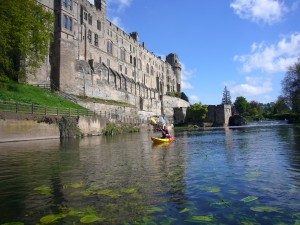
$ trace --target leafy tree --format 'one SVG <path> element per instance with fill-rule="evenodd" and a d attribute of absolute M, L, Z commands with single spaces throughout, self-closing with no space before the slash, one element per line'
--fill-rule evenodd
<path fill-rule="evenodd" d="M 196 103 L 190 106 L 188 110 L 188 115 L 189 119 L 190 119 L 194 122 L 200 122 L 204 120 L 206 116 L 206 114 L 208 110 L 206 105 L 202 105 L 202 103 L 200 102 L 198 103 Z"/>
<path fill-rule="evenodd" d="M 235 108 L 238 113 L 242 115 L 244 113 L 247 111 L 249 103 L 247 101 L 245 97 L 239 96 L 241 97 L 237 97 L 234 103 Z"/>
<path fill-rule="evenodd" d="M 53 26 L 54 18 L 52 14 L 44 10 L 43 6 L 35 0 L 11 0 L 5 1 L 0 1 L 0 50 L 0 76 L 8 76 L 16 81 L 25 78 L 25 72 L 34 73 L 43 61 L 48 53 L 49 45 L 49 40 L 53 32 Z"/>
<path fill-rule="evenodd" d="M 223 92 L 222 104 L 226 104 L 231 105 L 232 103 L 230 93 L 227 89 L 226 85 Z"/>
<path fill-rule="evenodd" d="M 294 113 L 300 113 L 300 57 L 297 62 L 292 66 L 290 66 L 286 75 L 282 82 L 282 87 L 284 95 L 288 104 L 292 109 Z"/>
<path fill-rule="evenodd" d="M 284 113 L 288 113 L 290 112 L 290 108 L 288 106 L 286 102 L 286 100 L 283 96 L 279 96 L 276 102 L 275 101 L 274 109 L 274 113 L 280 113 L 280 114 Z"/>

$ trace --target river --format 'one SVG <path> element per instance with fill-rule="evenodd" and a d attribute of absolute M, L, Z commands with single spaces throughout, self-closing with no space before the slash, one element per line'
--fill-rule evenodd
<path fill-rule="evenodd" d="M 290 224 L 300 224 L 300 127 L 281 123 L 266 122 L 253 124 L 243 127 L 221 128 L 186 131 L 175 131 L 176 142 L 166 145 L 152 145 L 150 136 L 159 136 L 159 133 L 144 132 L 111 137 L 90 137 L 81 139 L 32 141 L 9 143 L 0 143 L 0 224 L 20 225 L 25 224 L 169 224 Z"/>

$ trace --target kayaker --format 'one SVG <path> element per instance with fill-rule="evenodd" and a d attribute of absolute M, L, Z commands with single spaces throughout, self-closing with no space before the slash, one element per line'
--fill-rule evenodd
<path fill-rule="evenodd" d="M 171 135 L 170 135 L 168 130 L 166 126 L 164 124 L 161 130 L 162 134 L 162 138 L 170 138 Z"/>

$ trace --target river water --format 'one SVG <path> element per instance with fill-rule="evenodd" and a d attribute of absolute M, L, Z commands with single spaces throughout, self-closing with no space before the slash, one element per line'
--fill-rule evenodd
<path fill-rule="evenodd" d="M 112 137 L 92 137 L 67 141 L 52 140 L 6 143 L 0 143 L 0 224 L 140 224 L 248 224 L 300 224 L 300 127 L 278 123 L 267 122 L 243 127 L 210 129 L 191 131 L 175 131 L 176 142 L 166 145 L 152 145 L 150 136 L 159 136 L 159 133 L 144 132 Z"/>

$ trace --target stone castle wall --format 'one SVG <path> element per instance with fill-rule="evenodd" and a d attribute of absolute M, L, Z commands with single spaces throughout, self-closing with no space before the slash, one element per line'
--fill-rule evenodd
<path fill-rule="evenodd" d="M 229 122 L 229 119 L 232 114 L 231 109 L 231 105 L 209 105 L 208 107 L 208 111 L 206 117 L 205 122 L 209 123 L 213 123 L 216 126 L 228 126 Z"/>
<path fill-rule="evenodd" d="M 28 75 L 28 82 L 32 84 L 49 84 L 67 93 L 78 95 L 126 102 L 134 106 L 140 111 L 148 112 L 159 115 L 164 111 L 160 96 L 164 95 L 168 92 L 181 91 L 181 66 L 177 54 L 169 54 L 164 60 L 147 49 L 144 42 L 140 44 L 138 33 L 134 32 L 127 34 L 120 28 L 107 19 L 106 12 L 106 0 L 95 0 L 95 6 L 86 0 L 68 0 L 58 1 L 36 0 L 41 4 L 49 11 L 55 15 L 55 22 L 54 43 L 50 46 L 49 54 L 44 65 L 42 65 L 36 76 Z M 165 110 L 169 115 L 173 114 L 172 110 L 169 105 Z"/>

